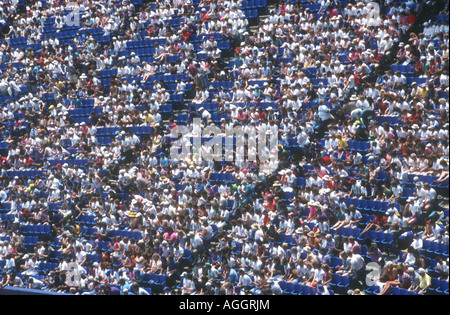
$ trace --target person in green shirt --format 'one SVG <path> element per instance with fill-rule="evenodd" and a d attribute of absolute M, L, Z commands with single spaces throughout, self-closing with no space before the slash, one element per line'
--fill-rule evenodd
<path fill-rule="evenodd" d="M 359 162 L 357 166 L 359 170 L 360 171 L 353 171 L 353 174 L 358 177 L 362 179 L 364 179 L 368 180 L 369 178 L 369 170 L 367 166 L 361 161 L 362 162 Z"/>
<path fill-rule="evenodd" d="M 391 188 L 391 183 L 388 179 L 384 181 L 382 186 L 383 190 L 383 193 L 386 199 L 387 200 L 391 198 L 393 194 L 392 187 Z"/>
<path fill-rule="evenodd" d="M 231 183 L 233 184 L 230 184 L 230 195 L 234 195 L 237 191 L 238 193 L 238 187 L 235 183 Z"/>

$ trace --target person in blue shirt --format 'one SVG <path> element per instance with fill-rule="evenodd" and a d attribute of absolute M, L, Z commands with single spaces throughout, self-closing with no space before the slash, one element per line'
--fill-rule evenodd
<path fill-rule="evenodd" d="M 195 192 L 202 192 L 205 190 L 204 183 L 207 181 L 203 180 L 203 181 L 199 178 L 198 177 L 197 182 L 195 186 Z"/>
<path fill-rule="evenodd" d="M 243 194 L 243 203 L 248 203 L 250 202 L 252 197 L 254 193 L 254 188 L 251 182 L 249 181 L 247 181 L 245 186 L 242 192 Z"/>
<path fill-rule="evenodd" d="M 169 165 L 169 161 L 167 157 L 168 156 L 162 156 L 160 160 L 160 166 L 163 167 L 167 167 Z"/>
<path fill-rule="evenodd" d="M 234 268 L 231 268 L 227 263 L 224 267 L 224 278 L 230 282 L 234 284 L 237 284 L 239 280 L 239 276 L 237 272 Z"/>

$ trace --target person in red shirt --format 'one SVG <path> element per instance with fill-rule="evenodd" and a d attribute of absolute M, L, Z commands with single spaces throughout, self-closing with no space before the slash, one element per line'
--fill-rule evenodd
<path fill-rule="evenodd" d="M 410 13 L 406 20 L 406 23 L 410 25 L 413 25 L 416 21 L 417 18 L 416 17 L 412 10 L 410 10 Z"/>
<path fill-rule="evenodd" d="M 401 153 L 403 157 L 405 157 L 409 155 L 410 153 L 409 147 L 405 138 L 400 138 L 399 140 L 401 149 Z"/>
<path fill-rule="evenodd" d="M 326 175 L 321 179 L 323 179 L 325 188 L 328 189 L 330 189 L 332 191 L 336 189 L 336 185 L 332 178 L 328 175 Z"/>
<path fill-rule="evenodd" d="M 263 226 L 267 226 L 269 225 L 271 220 L 270 219 L 269 214 L 268 216 L 268 212 L 266 209 L 263 214 Z"/>
<path fill-rule="evenodd" d="M 34 162 L 32 158 L 27 154 L 25 154 L 23 159 L 21 163 L 27 168 L 29 168 L 33 166 L 41 166 L 35 163 Z"/>
<path fill-rule="evenodd" d="M 272 212 L 276 211 L 276 201 L 274 199 L 273 195 L 269 195 L 267 198 L 267 203 L 266 208 L 267 210 Z"/>
<path fill-rule="evenodd" d="M 265 246 L 261 240 L 257 240 L 257 256 L 260 257 L 264 255 L 265 251 Z"/>
<path fill-rule="evenodd" d="M 167 127 L 168 130 L 171 131 L 175 128 L 178 127 L 173 118 L 170 118 L 169 121 L 169 123 Z"/>
<path fill-rule="evenodd" d="M 261 106 L 259 109 L 259 118 L 262 122 L 266 116 L 266 114 L 264 110 L 262 110 Z"/>
<path fill-rule="evenodd" d="M 210 15 L 208 14 L 206 9 L 204 8 L 202 9 L 201 10 L 201 15 L 200 19 L 204 24 L 210 17 Z"/>
<path fill-rule="evenodd" d="M 322 164 L 326 166 L 328 166 L 332 163 L 331 159 L 329 155 L 326 155 L 322 157 Z"/>
<path fill-rule="evenodd" d="M 239 108 L 238 113 L 236 119 L 240 122 L 245 122 L 247 119 L 247 115 L 246 111 L 243 110 L 243 108 Z"/>
<path fill-rule="evenodd" d="M 411 125 L 416 124 L 418 123 L 419 115 L 414 107 L 412 108 L 411 109 L 409 114 L 407 114 L 407 115 L 405 123 Z"/>
<path fill-rule="evenodd" d="M 339 16 L 339 14 L 336 9 L 335 9 L 331 6 L 329 6 L 328 13 L 328 15 L 329 19 L 330 19 L 336 16 Z"/>
<path fill-rule="evenodd" d="M 373 220 L 370 220 L 368 224 L 367 224 L 365 228 L 361 233 L 361 236 L 370 230 L 373 230 L 378 231 L 383 230 L 387 223 L 387 217 L 383 215 L 384 214 L 380 212 L 376 212 Z"/>
<path fill-rule="evenodd" d="M 185 28 L 181 31 L 182 37 L 185 41 L 189 41 L 190 40 L 192 36 L 191 33 L 190 33 L 188 28 Z"/>
<path fill-rule="evenodd" d="M 350 53 L 348 59 L 349 62 L 353 63 L 357 62 L 360 58 L 360 56 L 357 50 L 355 49 L 357 48 L 351 48 Z"/>

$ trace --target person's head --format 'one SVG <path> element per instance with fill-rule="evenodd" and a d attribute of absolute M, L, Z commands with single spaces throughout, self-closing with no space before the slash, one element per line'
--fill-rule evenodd
<path fill-rule="evenodd" d="M 427 274 L 426 269 L 422 268 L 419 268 L 418 272 L 419 276 L 423 277 Z"/>

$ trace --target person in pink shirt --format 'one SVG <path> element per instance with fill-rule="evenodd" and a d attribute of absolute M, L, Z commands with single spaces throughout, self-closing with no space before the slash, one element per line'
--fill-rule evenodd
<path fill-rule="evenodd" d="M 167 227 L 163 235 L 164 240 L 173 244 L 177 242 L 178 238 L 178 234 L 170 227 Z"/>

